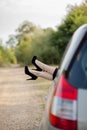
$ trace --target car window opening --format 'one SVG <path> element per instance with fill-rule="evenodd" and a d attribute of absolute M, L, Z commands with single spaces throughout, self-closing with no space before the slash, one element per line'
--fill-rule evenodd
<path fill-rule="evenodd" d="M 86 89 L 87 89 L 87 38 L 86 36 L 83 41 L 82 39 L 82 41 L 81 46 L 77 52 L 74 57 L 73 62 L 68 71 L 67 78 L 70 84 L 77 88 Z M 87 36 L 87 34 L 85 35 Z"/>

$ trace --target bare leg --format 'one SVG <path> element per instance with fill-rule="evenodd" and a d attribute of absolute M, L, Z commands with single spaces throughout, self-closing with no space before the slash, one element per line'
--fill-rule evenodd
<path fill-rule="evenodd" d="M 52 75 L 54 73 L 55 69 L 55 67 L 52 67 L 43 63 L 36 59 L 35 62 L 40 68 L 43 68 L 41 69 L 51 74 Z"/>
<path fill-rule="evenodd" d="M 52 80 L 53 79 L 54 79 L 57 73 L 58 69 L 58 68 L 47 65 L 39 61 L 35 55 L 32 59 L 32 63 L 34 64 L 36 68 L 35 71 L 31 72 L 31 73 L 36 75 L 37 76 L 41 77 Z M 43 72 L 41 71 L 44 70 Z M 32 70 L 31 69 L 31 71 L 32 71 Z M 37 70 L 39 71 L 36 71 Z"/>
<path fill-rule="evenodd" d="M 52 74 L 46 73 L 48 72 L 43 72 L 32 70 L 29 69 L 30 72 L 35 75 L 39 77 L 45 78 L 45 79 L 49 80 L 53 80 L 53 78 Z"/>
<path fill-rule="evenodd" d="M 56 68 L 53 73 L 54 74 L 51 74 L 45 71 L 29 70 L 28 67 L 28 66 L 25 66 L 25 71 L 24 69 L 25 73 L 25 74 L 29 75 L 31 78 L 31 80 L 35 80 L 39 77 L 40 77 L 50 80 L 54 80 L 55 77 L 57 73 L 58 69 Z M 30 80 L 29 78 L 28 80 Z"/>

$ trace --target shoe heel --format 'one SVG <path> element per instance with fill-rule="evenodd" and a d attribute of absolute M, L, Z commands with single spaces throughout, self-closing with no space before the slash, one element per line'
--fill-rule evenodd
<path fill-rule="evenodd" d="M 37 71 L 42 71 L 42 70 L 35 62 L 35 61 L 37 58 L 37 56 L 34 56 L 32 59 L 32 63 L 35 65 L 36 69 L 33 69 Z"/>
<path fill-rule="evenodd" d="M 30 77 L 31 75 L 31 78 L 27 80 L 36 80 L 38 77 L 30 72 L 28 69 L 28 66 L 25 66 L 25 74 L 29 75 Z"/>

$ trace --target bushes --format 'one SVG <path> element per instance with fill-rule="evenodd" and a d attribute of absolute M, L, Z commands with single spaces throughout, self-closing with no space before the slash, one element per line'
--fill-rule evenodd
<path fill-rule="evenodd" d="M 65 49 L 72 35 L 76 29 L 80 26 L 85 23 L 87 23 L 87 2 L 86 0 L 79 6 L 69 6 L 69 8 L 67 14 L 64 18 L 59 26 L 54 30 L 51 28 L 42 29 L 39 27 L 37 27 L 30 22 L 26 21 L 18 27 L 17 31 L 17 35 L 11 35 L 11 36 L 7 43 L 11 46 L 12 46 L 15 48 L 12 50 L 10 49 L 0 48 L 0 65 L 12 63 L 16 63 L 17 62 L 21 64 L 24 65 L 29 65 L 31 64 L 31 60 L 34 55 L 38 56 L 39 59 L 43 62 L 49 64 L 59 64 L 60 60 Z M 15 47 L 13 46 L 16 40 L 16 44 L 17 43 Z M 17 61 L 16 60 L 17 58 Z"/>
<path fill-rule="evenodd" d="M 3 47 L 1 45 L 0 48 L 0 66 L 6 66 L 12 64 L 16 64 L 17 62 L 16 58 L 14 54 L 14 51 Z"/>

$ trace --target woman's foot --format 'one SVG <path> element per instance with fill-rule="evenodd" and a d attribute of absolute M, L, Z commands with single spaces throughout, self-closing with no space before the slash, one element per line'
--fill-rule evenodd
<path fill-rule="evenodd" d="M 32 63 L 34 64 L 37 69 L 34 70 L 41 71 L 43 70 L 35 63 L 35 61 L 37 58 L 37 56 L 34 56 L 32 59 Z"/>
<path fill-rule="evenodd" d="M 30 77 L 31 75 L 31 78 L 27 80 L 36 80 L 38 77 L 30 72 L 27 65 L 26 67 L 25 65 L 25 74 L 29 75 Z"/>

